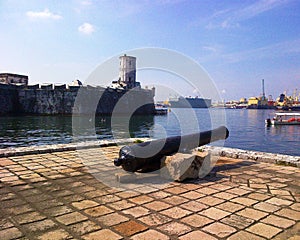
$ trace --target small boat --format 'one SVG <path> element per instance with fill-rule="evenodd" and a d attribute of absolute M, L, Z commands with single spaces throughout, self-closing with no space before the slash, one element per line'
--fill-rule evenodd
<path fill-rule="evenodd" d="M 169 110 L 165 105 L 159 104 L 155 104 L 155 115 L 166 115 L 169 111 Z"/>
<path fill-rule="evenodd" d="M 291 111 L 300 111 L 300 104 L 294 104 L 290 107 Z"/>
<path fill-rule="evenodd" d="M 281 113 L 275 113 L 275 116 L 271 119 L 269 118 L 265 120 L 267 126 L 274 125 L 300 125 L 300 113 L 283 113 L 279 112 Z"/>

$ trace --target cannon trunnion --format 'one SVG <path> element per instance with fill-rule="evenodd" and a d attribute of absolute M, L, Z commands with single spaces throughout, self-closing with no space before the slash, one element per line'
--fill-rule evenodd
<path fill-rule="evenodd" d="M 169 137 L 164 139 L 160 139 L 122 147 L 119 152 L 119 158 L 114 160 L 114 166 L 121 166 L 124 170 L 129 172 L 144 171 L 152 171 L 157 170 L 161 168 L 161 160 L 163 157 L 172 155 L 178 152 L 186 152 L 197 147 L 219 140 L 226 139 L 229 135 L 229 131 L 225 126 L 221 126 L 221 127 L 211 130 L 193 134 L 188 135 L 180 136 Z"/>

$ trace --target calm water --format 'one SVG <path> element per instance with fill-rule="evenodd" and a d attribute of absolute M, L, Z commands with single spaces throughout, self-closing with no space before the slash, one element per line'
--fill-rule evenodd
<path fill-rule="evenodd" d="M 84 119 L 78 117 L 74 119 L 75 127 L 72 127 L 72 117 L 45 116 L 5 117 L 0 117 L 0 148 L 63 143 L 68 143 L 74 141 L 73 135 L 76 134 L 76 141 L 102 139 L 110 139 L 114 136 L 116 138 L 129 137 L 145 137 L 160 138 L 166 136 L 172 136 L 180 134 L 186 134 L 194 132 L 198 130 L 203 131 L 225 124 L 228 128 L 230 132 L 230 136 L 225 142 L 225 146 L 230 147 L 252 150 L 287 154 L 300 156 L 300 125 L 296 126 L 286 126 L 266 127 L 264 121 L 274 110 L 270 110 L 208 109 L 172 109 L 172 112 L 165 116 L 134 117 L 130 119 L 129 130 L 128 125 L 124 127 L 125 118 L 120 117 L 112 122 L 110 117 L 98 117 L 95 119 Z M 113 123 L 113 129 L 110 128 Z"/>

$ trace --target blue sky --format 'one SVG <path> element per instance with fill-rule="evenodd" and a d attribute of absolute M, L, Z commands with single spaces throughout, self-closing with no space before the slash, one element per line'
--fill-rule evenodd
<path fill-rule="evenodd" d="M 295 88 L 300 88 L 300 2 L 296 0 L 265 0 L 243 1 L 195 0 L 183 1 L 179 0 L 129 1 L 94 1 L 90 0 L 48 1 L 15 0 L 5 1 L 0 1 L 0 25 L 1 29 L 0 46 L 1 53 L 0 66 L 0 72 L 11 72 L 29 75 L 31 84 L 38 83 L 69 83 L 76 79 L 85 80 L 96 66 L 110 57 L 130 49 L 146 47 L 155 47 L 171 49 L 183 53 L 196 61 L 207 71 L 214 81 L 222 96 L 226 100 L 261 95 L 261 79 L 265 79 L 265 86 L 267 95 L 271 94 L 274 98 L 287 89 L 291 95 Z M 142 85 L 147 85 L 147 81 L 141 76 Z"/>

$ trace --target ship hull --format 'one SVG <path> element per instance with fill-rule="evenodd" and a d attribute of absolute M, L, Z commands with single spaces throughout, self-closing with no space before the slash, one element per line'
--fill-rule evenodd
<path fill-rule="evenodd" d="M 180 98 L 177 100 L 173 100 L 169 101 L 170 107 L 173 108 L 207 108 L 211 107 L 211 99 L 195 98 Z"/>
<path fill-rule="evenodd" d="M 249 105 L 248 104 L 247 109 L 274 109 L 277 107 L 266 105 Z"/>

